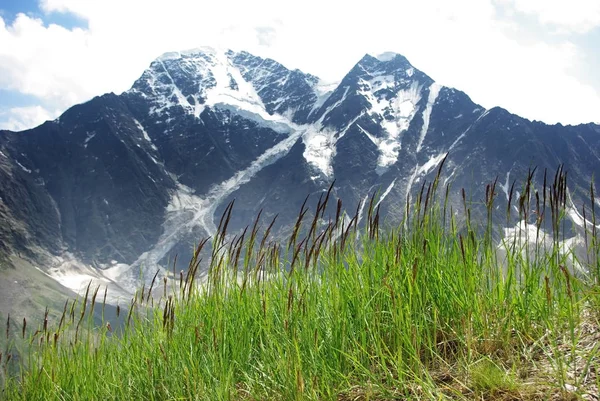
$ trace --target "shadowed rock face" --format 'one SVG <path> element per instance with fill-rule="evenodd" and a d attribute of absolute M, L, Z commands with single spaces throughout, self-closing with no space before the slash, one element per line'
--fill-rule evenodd
<path fill-rule="evenodd" d="M 24 132 L 0 131 L 0 261 L 15 253 L 34 260 L 41 253 L 56 255 L 68 252 L 84 262 L 101 268 L 117 263 L 135 266 L 165 264 L 177 253 L 184 266 L 193 245 L 203 237 L 214 234 L 220 214 L 231 200 L 236 200 L 230 231 L 242 230 L 263 209 L 265 222 L 278 214 L 275 235 L 288 233 L 307 194 L 312 194 L 313 204 L 335 179 L 333 196 L 344 200 L 344 207 L 352 213 L 375 191 L 385 196 L 380 206 L 385 224 L 397 224 L 402 218 L 407 195 L 414 199 L 425 181 L 434 178 L 437 166 L 448 153 L 441 183 L 453 183 L 450 200 L 457 210 L 462 202 L 458 190 L 464 186 L 475 204 L 485 200 L 485 185 L 498 178 L 498 211 L 506 210 L 506 193 L 515 178 L 520 184 L 531 168 L 538 166 L 535 182 L 542 183 L 544 169 L 553 173 L 561 163 L 569 173 L 572 201 L 580 208 L 594 172 L 600 172 L 600 127 L 592 124 L 575 126 L 549 125 L 520 118 L 500 108 L 485 110 L 462 92 L 439 85 L 400 55 L 382 60 L 366 55 L 336 85 L 325 85 L 317 77 L 247 53 L 219 52 L 208 49 L 165 55 L 153 62 L 129 90 L 121 95 L 107 94 L 67 110 L 60 118 Z"/>

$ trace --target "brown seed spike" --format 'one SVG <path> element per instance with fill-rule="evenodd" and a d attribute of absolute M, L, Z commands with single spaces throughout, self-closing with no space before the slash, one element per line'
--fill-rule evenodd
<path fill-rule="evenodd" d="M 337 227 L 341 215 L 342 205 L 342 200 L 340 199 L 338 199 L 337 204 L 335 222 L 335 227 Z"/>
<path fill-rule="evenodd" d="M 466 264 L 466 257 L 465 252 L 464 243 L 462 235 L 459 234 L 459 238 L 460 248 L 464 263 Z"/>
<path fill-rule="evenodd" d="M 84 315 L 85 315 L 89 293 L 90 287 L 92 283 L 92 281 L 91 279 L 87 286 L 83 302 L 82 306 L 81 317 L 82 319 Z M 47 314 L 47 309 L 46 311 L 46 316 Z"/>
<path fill-rule="evenodd" d="M 74 322 L 74 318 L 75 308 L 76 300 L 73 300 L 69 313 L 69 317 L 72 323 Z"/>
<path fill-rule="evenodd" d="M 407 227 L 409 223 L 410 213 L 410 200 L 411 200 L 409 191 L 407 191 L 406 200 L 406 225 Z"/>
<path fill-rule="evenodd" d="M 132 315 L 133 312 L 136 304 L 137 299 L 135 296 L 132 300 L 131 306 L 130 306 L 127 319 L 127 327 L 129 327 Z"/>
<path fill-rule="evenodd" d="M 147 295 L 146 302 L 148 302 L 151 296 L 154 284 L 155 284 L 155 281 L 158 275 L 160 270 L 157 270 L 157 271 L 154 276 L 151 282 L 151 286 L 150 287 Z"/>
<path fill-rule="evenodd" d="M 267 239 L 278 217 L 278 214 L 276 214 L 269 225 L 267 229 L 266 229 L 260 244 L 259 249 L 263 249 L 265 245 Z"/>
<path fill-rule="evenodd" d="M 305 385 L 304 380 L 302 374 L 300 370 L 298 370 L 296 376 L 297 388 L 300 393 L 303 394 L 305 389 Z"/>
<path fill-rule="evenodd" d="M 550 306 L 552 301 L 551 289 L 550 288 L 549 280 L 548 276 L 545 276 L 545 282 L 546 298 L 548 306 Z"/>
<path fill-rule="evenodd" d="M 96 299 L 99 289 L 100 289 L 100 285 L 98 285 L 93 294 L 91 302 L 90 314 L 93 315 L 94 307 L 95 307 Z"/>
<path fill-rule="evenodd" d="M 439 165 L 438 169 L 434 182 L 435 185 L 434 185 L 437 189 L 437 184 L 439 181 L 440 176 L 441 178 L 441 173 L 443 169 L 443 167 L 449 155 L 449 152 L 446 153 L 446 154 Z"/>
<path fill-rule="evenodd" d="M 420 207 L 423 202 L 424 188 L 425 190 L 426 181 L 424 180 L 420 190 L 417 202 L 419 206 L 419 208 L 418 212 L 420 213 Z"/>
<path fill-rule="evenodd" d="M 325 212 L 330 196 L 330 195 L 335 183 L 335 179 L 334 179 L 331 184 L 326 194 L 325 200 L 321 206 L 322 210 L 321 211 L 321 218 L 322 218 Z"/>
<path fill-rule="evenodd" d="M 562 265 L 559 266 L 565 277 L 566 282 L 567 286 L 567 293 L 570 299 L 571 297 L 571 300 L 573 296 L 570 279 L 570 275 L 566 267 Z"/>
<path fill-rule="evenodd" d="M 159 348 L 164 359 L 164 360 L 168 362 L 168 358 L 167 353 L 166 353 L 162 344 L 159 344 Z"/>
<path fill-rule="evenodd" d="M 24 339 L 26 330 L 27 322 L 26 323 L 26 318 L 23 318 L 22 336 L 23 340 Z"/>
<path fill-rule="evenodd" d="M 412 282 L 414 285 L 417 276 L 418 270 L 418 260 L 416 257 L 413 263 L 412 270 Z"/>

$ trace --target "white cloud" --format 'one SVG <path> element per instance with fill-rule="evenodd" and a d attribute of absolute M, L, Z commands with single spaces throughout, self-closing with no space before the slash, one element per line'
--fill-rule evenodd
<path fill-rule="evenodd" d="M 48 120 L 52 120 L 58 116 L 58 111 L 51 112 L 40 106 L 29 106 L 27 107 L 20 107 L 10 108 L 8 111 L 0 112 L 0 129 L 19 131 L 24 130 L 39 125 Z"/>
<path fill-rule="evenodd" d="M 587 86 L 585 77 L 571 75 L 583 58 L 579 49 L 567 42 L 553 46 L 539 41 L 519 42 L 506 34 L 506 23 L 495 19 L 495 1 L 512 2 L 517 0 L 394 1 L 372 0 L 358 8 L 346 2 L 309 0 L 292 4 L 277 0 L 203 2 L 174 0 L 168 2 L 148 0 L 41 0 L 41 7 L 47 12 L 71 12 L 88 21 L 89 29 L 68 30 L 55 25 L 46 26 L 40 21 L 21 14 L 9 27 L 0 19 L 0 87 L 38 96 L 42 104 L 50 104 L 61 110 L 73 104 L 106 92 L 120 92 L 130 87 L 152 60 L 163 52 L 207 45 L 244 50 L 275 59 L 292 68 L 298 68 L 330 80 L 338 80 L 367 52 L 375 54 L 390 50 L 404 54 L 414 65 L 444 84 L 463 90 L 486 107 L 498 105 L 529 118 L 553 122 L 575 123 L 600 120 L 600 89 Z"/>
<path fill-rule="evenodd" d="M 566 30 L 580 33 L 584 33 L 600 26 L 600 1 L 595 0 L 501 0 L 512 5 L 517 11 L 534 16 L 543 24 L 554 25 L 559 28 Z"/>
<path fill-rule="evenodd" d="M 66 107 L 92 94 L 100 88 L 94 86 L 93 80 L 86 82 L 89 78 L 85 72 L 85 64 L 90 62 L 86 49 L 86 42 L 91 34 L 80 29 L 70 31 L 57 25 L 44 26 L 41 20 L 33 18 L 20 14 L 11 26 L 6 27 L 3 21 L 0 17 L 0 85 L 3 89 L 14 90 L 49 101 L 60 107 Z"/>

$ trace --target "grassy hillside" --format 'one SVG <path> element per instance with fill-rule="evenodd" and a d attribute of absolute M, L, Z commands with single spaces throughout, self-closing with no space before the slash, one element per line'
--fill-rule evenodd
<path fill-rule="evenodd" d="M 542 211 L 552 222 L 551 245 L 522 235 L 502 238 L 500 246 L 493 235 L 494 184 L 490 185 L 485 203 L 491 219 L 476 227 L 469 222 L 460 231 L 444 198 L 436 195 L 437 180 L 410 205 L 404 224 L 392 231 L 381 232 L 375 199 L 365 211 L 364 228 L 342 214 L 328 222 L 322 220 L 329 194 L 310 212 L 301 209 L 296 231 L 288 241 L 279 243 L 269 240 L 269 222 L 258 221 L 240 236 L 226 235 L 231 208 L 226 211 L 213 244 L 208 279 L 198 282 L 199 256 L 192 260 L 183 280 L 176 284 L 158 277 L 150 289 L 141 289 L 129 309 L 119 311 L 126 327 L 120 335 L 113 335 L 113 322 L 105 322 L 95 330 L 85 316 L 102 306 L 102 293 L 91 289 L 85 301 L 67 309 L 61 320 L 24 334 L 32 346 L 23 353 L 26 366 L 14 377 L 4 374 L 3 397 L 12 400 L 254 400 L 503 399 L 590 399 L 598 393 L 600 282 L 600 253 L 592 195 L 585 235 L 586 255 L 581 258 L 561 246 L 561 230 L 566 204 L 566 178 L 559 172 L 553 184 L 544 189 L 544 205 L 536 204 L 530 182 L 523 185 L 521 198 L 512 200 L 526 219 L 540 230 Z M 0 366 L 11 366 L 6 351 Z M 208 244 L 201 241 L 196 256 Z"/>
<path fill-rule="evenodd" d="M 32 320 L 43 320 L 44 310 L 48 308 L 51 318 L 59 318 L 65 302 L 77 295 L 49 277 L 26 260 L 14 256 L 9 259 L 10 265 L 0 267 L 0 274 L 2 278 L 0 282 L 0 318 L 5 323 L 8 315 L 21 320 L 25 318 Z M 0 341 L 0 346 L 4 345 L 6 339 L 3 335 Z"/>

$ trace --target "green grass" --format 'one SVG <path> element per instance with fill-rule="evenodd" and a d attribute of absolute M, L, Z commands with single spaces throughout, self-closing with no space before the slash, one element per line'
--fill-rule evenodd
<path fill-rule="evenodd" d="M 152 288 L 170 287 L 170 296 L 152 299 L 145 288 L 138 293 L 129 310 L 120 311 L 126 328 L 117 336 L 105 324 L 96 329 L 86 318 L 92 309 L 102 307 L 101 296 L 91 289 L 84 302 L 66 310 L 61 323 L 51 324 L 25 336 L 31 346 L 20 350 L 23 360 L 15 375 L 4 374 L 2 397 L 12 400 L 282 400 L 475 399 L 576 399 L 598 389 L 599 380 L 595 370 L 600 356 L 597 344 L 599 294 L 598 257 L 600 250 L 595 230 L 588 226 L 588 257 L 579 262 L 591 273 L 575 274 L 565 267 L 576 255 L 560 250 L 558 233 L 564 213 L 566 180 L 561 172 L 547 189 L 555 242 L 541 251 L 536 245 L 504 237 L 505 252 L 499 256 L 492 219 L 495 185 L 490 185 L 486 202 L 488 222 L 478 226 L 468 220 L 465 228 L 459 230 L 445 198 L 436 196 L 437 180 L 410 205 L 407 218 L 397 229 L 381 230 L 374 198 L 366 212 L 364 228 L 342 217 L 341 209 L 329 225 L 317 223 L 325 215 L 329 194 L 311 212 L 303 206 L 298 223 L 288 242 L 273 242 L 259 222 L 238 236 L 226 235 L 231 208 L 227 208 L 215 239 L 200 244 L 183 283 L 171 284 L 157 279 Z M 542 213 L 526 215 L 536 208 L 530 176 L 517 202 L 523 216 L 532 221 Z M 196 278 L 201 254 L 211 253 L 208 279 L 200 283 Z M 6 349 L 0 366 L 6 366 Z"/>
<path fill-rule="evenodd" d="M 493 396 L 499 394 L 508 394 L 516 392 L 518 390 L 518 386 L 511 372 L 507 372 L 502 368 L 487 358 L 476 362 L 470 367 L 471 387 L 477 392 L 484 394 L 488 394 Z"/>

